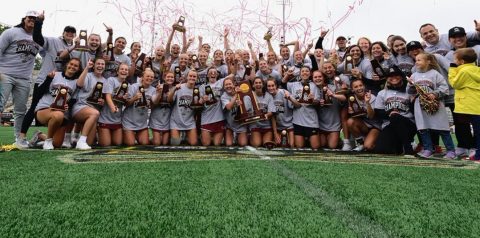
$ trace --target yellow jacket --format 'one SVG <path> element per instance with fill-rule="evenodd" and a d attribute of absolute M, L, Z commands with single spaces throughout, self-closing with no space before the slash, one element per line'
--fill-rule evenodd
<path fill-rule="evenodd" d="M 449 72 L 449 82 L 451 86 L 455 89 L 455 94 L 454 98 L 455 102 L 455 107 L 454 111 L 457 113 L 467 114 L 480 115 L 480 67 L 477 67 L 473 62 L 468 64 L 464 64 L 457 67 L 450 67 Z"/>

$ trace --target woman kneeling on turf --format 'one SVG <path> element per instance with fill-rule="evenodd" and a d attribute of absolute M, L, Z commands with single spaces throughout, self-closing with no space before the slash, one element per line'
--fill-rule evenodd
<path fill-rule="evenodd" d="M 157 146 L 162 145 L 166 145 L 169 143 L 170 135 L 170 128 L 171 104 L 167 101 L 168 97 L 168 92 L 175 89 L 173 84 L 175 80 L 174 74 L 171 70 L 165 73 L 164 78 L 164 84 L 158 84 L 156 88 L 156 93 L 152 100 L 153 103 L 150 116 L 149 125 L 153 135 L 152 144 Z"/>
<path fill-rule="evenodd" d="M 69 101 L 77 87 L 76 83 L 81 70 L 81 64 L 79 59 L 73 58 L 66 65 L 64 72 L 52 72 L 47 76 L 54 79 L 50 85 L 50 93 L 44 94 L 40 100 L 35 110 L 36 119 L 42 124 L 48 125 L 48 130 L 47 137 L 42 148 L 46 150 L 51 150 L 62 145 L 65 132 L 65 127 L 69 119 L 69 115 L 68 111 L 69 107 L 67 102 Z M 68 101 L 63 104 L 62 99 L 55 101 L 57 94 L 66 94 L 65 99 Z M 52 108 L 51 105 L 55 103 L 64 108 Z"/>

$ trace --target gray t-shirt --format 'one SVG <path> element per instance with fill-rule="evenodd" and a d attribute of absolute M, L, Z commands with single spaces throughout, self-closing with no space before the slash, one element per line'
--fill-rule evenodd
<path fill-rule="evenodd" d="M 67 89 L 67 102 L 71 99 L 77 87 L 76 84 L 76 80 L 78 79 L 69 79 L 65 78 L 62 72 L 57 72 L 54 77 L 49 87 L 49 91 L 44 94 L 37 105 L 35 109 L 35 112 L 42 109 L 49 108 L 52 103 L 54 103 L 57 94 L 61 88 L 62 87 L 68 88 Z M 65 116 L 67 112 L 66 110 L 65 114 Z"/>
<path fill-rule="evenodd" d="M 110 62 L 106 62 L 105 70 L 104 71 L 103 76 L 106 78 L 113 77 L 117 75 L 116 71 L 117 71 L 118 66 L 122 63 L 126 63 L 129 66 L 131 66 L 131 59 L 126 54 L 122 53 L 123 54 L 114 54 L 115 60 L 116 61 Z"/>
<path fill-rule="evenodd" d="M 337 99 L 332 97 L 331 99 L 332 103 L 331 105 L 326 105 L 319 107 L 317 111 L 319 120 L 319 128 L 321 131 L 330 132 L 336 132 L 341 130 L 341 121 L 340 116 L 341 104 Z M 333 84 L 329 83 L 327 86 L 333 93 L 337 87 Z"/>
<path fill-rule="evenodd" d="M 213 123 L 226 120 L 223 114 L 223 110 L 221 100 L 221 96 L 223 92 L 223 83 L 224 79 L 220 79 L 222 80 L 217 81 L 214 83 L 209 83 L 208 86 L 210 87 L 214 95 L 216 102 L 212 104 L 208 105 L 206 102 L 205 107 L 201 114 L 201 125 L 204 125 Z M 206 96 L 205 90 L 207 86 L 207 85 L 202 85 L 200 88 L 200 95 L 202 98 L 205 94 Z"/>
<path fill-rule="evenodd" d="M 83 88 L 77 88 L 77 92 L 74 97 L 78 100 L 77 101 L 73 108 L 72 114 L 75 115 L 86 106 L 91 106 L 92 108 L 101 109 L 101 108 L 92 106 L 87 103 L 87 98 L 91 96 L 97 83 L 98 82 L 99 82 L 103 83 L 102 88 L 102 93 L 103 91 L 103 85 L 105 85 L 106 81 L 106 79 L 102 76 L 101 75 L 98 79 L 93 73 L 88 73 L 85 79 Z"/>
<path fill-rule="evenodd" d="M 374 108 L 377 109 L 385 110 L 388 115 L 394 109 L 398 111 L 400 115 L 414 122 L 414 117 L 410 109 L 410 99 L 408 94 L 409 93 L 385 88 L 378 93 L 375 103 Z M 382 125 L 382 129 L 390 124 L 390 119 L 384 119 Z"/>
<path fill-rule="evenodd" d="M 193 96 L 193 89 L 189 89 L 186 84 L 181 84 L 180 89 L 175 92 L 173 102 L 172 110 L 171 114 L 170 127 L 171 129 L 182 130 L 190 130 L 196 128 L 196 123 L 194 117 L 194 110 L 190 106 L 192 102 Z"/>
<path fill-rule="evenodd" d="M 358 64 L 353 67 L 360 69 L 359 70 L 362 74 L 364 78 L 364 79 L 369 80 L 367 79 L 372 79 L 373 75 L 373 69 L 370 60 L 366 58 L 363 58 Z M 345 61 L 342 62 L 342 63 L 337 66 L 337 70 L 342 74 L 346 73 L 345 72 L 345 69 L 344 64 L 345 66 Z"/>
<path fill-rule="evenodd" d="M 155 130 L 164 131 L 170 130 L 171 105 L 169 104 L 161 104 L 159 105 L 155 105 L 152 107 L 150 116 L 149 125 L 150 128 Z M 166 97 L 161 100 L 165 99 L 166 102 Z M 168 96 L 168 92 L 167 95 L 164 96 Z"/>
<path fill-rule="evenodd" d="M 287 91 L 283 89 L 279 89 L 276 94 L 277 95 L 272 95 L 275 108 L 275 112 L 277 124 L 277 130 L 281 130 L 294 128 L 293 127 L 293 106 L 291 102 L 287 99 L 285 97 L 285 91 Z"/>
<path fill-rule="evenodd" d="M 426 42 L 426 47 L 424 48 L 425 52 L 430 53 L 436 53 L 445 56 L 453 47 L 449 40 L 448 34 L 443 34 L 439 35 L 439 41 L 436 45 L 432 45 Z M 467 40 L 480 40 L 480 33 L 476 32 L 466 32 Z"/>
<path fill-rule="evenodd" d="M 100 115 L 98 121 L 99 123 L 110 124 L 117 124 L 117 125 L 122 123 L 122 116 L 123 106 L 121 105 L 117 105 L 118 109 L 118 111 L 116 112 L 112 112 L 107 104 L 106 103 L 100 112 Z M 117 77 L 111 77 L 106 80 L 106 82 L 103 88 L 103 93 L 106 94 L 111 94 L 112 98 L 113 98 L 121 85 L 121 83 Z"/>
<path fill-rule="evenodd" d="M 237 114 L 238 111 L 240 110 L 238 106 L 237 107 L 233 107 L 231 111 L 226 109 L 226 105 L 231 101 L 233 96 L 230 95 L 225 92 L 224 92 L 221 97 L 222 106 L 224 113 L 226 123 L 226 127 L 231 130 L 235 133 L 242 133 L 247 131 L 247 127 L 241 125 L 236 121 L 234 119 Z"/>
<path fill-rule="evenodd" d="M 265 83 L 267 79 L 271 77 L 274 78 L 277 83 L 277 85 L 281 85 L 282 77 L 278 71 L 274 70 L 272 70 L 269 74 L 265 74 L 259 70 L 258 70 L 256 74 L 256 76 L 261 78 Z"/>
<path fill-rule="evenodd" d="M 262 114 L 266 114 L 270 112 L 274 113 L 276 111 L 276 107 L 275 107 L 272 95 L 268 93 L 264 93 L 264 95 L 260 96 L 256 95 L 255 92 L 253 92 L 257 100 L 257 102 L 259 110 L 261 110 Z M 271 121 L 270 119 L 266 119 L 268 120 L 263 120 L 252 123 L 250 126 L 251 129 L 255 128 L 268 129 L 272 128 Z"/>
<path fill-rule="evenodd" d="M 297 125 L 305 127 L 315 128 L 319 128 L 319 123 L 317 111 L 315 105 L 303 105 L 300 107 L 293 107 L 293 118 L 292 122 Z M 292 97 L 294 97 L 298 101 L 302 94 L 303 88 L 303 84 L 300 82 L 291 82 L 287 84 L 287 89 L 290 93 Z M 309 82 L 311 92 L 314 96 L 314 100 L 320 100 L 321 96 L 321 93 L 313 82 Z"/>
<path fill-rule="evenodd" d="M 44 54 L 41 68 L 35 83 L 39 84 L 39 85 L 43 83 L 49 73 L 55 70 L 59 72 L 63 70 L 64 60 L 60 59 L 59 56 L 62 51 L 68 49 L 69 46 L 65 40 L 61 37 L 44 37 L 44 44 L 42 47 L 45 54 Z"/>
<path fill-rule="evenodd" d="M 0 36 L 0 72 L 11 77 L 21 79 L 30 80 L 31 78 L 34 66 L 35 58 L 40 49 L 39 45 L 33 41 L 32 34 L 27 32 L 22 28 L 18 27 L 14 27 L 4 31 Z"/>
<path fill-rule="evenodd" d="M 149 88 L 144 88 L 145 92 L 145 97 L 146 101 L 143 101 L 143 98 L 141 98 L 136 101 L 131 105 L 125 108 L 123 112 L 122 121 L 122 125 L 124 129 L 129 130 L 135 131 L 136 130 L 140 130 L 144 129 L 148 127 L 148 119 L 149 117 L 148 112 L 148 106 L 142 107 L 137 106 L 140 103 L 144 103 L 148 104 L 151 99 L 155 93 L 155 88 L 151 86 L 147 87 Z M 139 92 L 140 83 L 133 83 L 135 84 L 129 85 L 128 90 L 129 98 L 131 98 Z"/>
<path fill-rule="evenodd" d="M 432 115 L 427 114 L 424 110 L 420 108 L 419 98 L 416 98 L 414 105 L 414 112 L 415 122 L 418 130 L 429 129 L 448 131 L 450 130 L 448 118 L 445 106 L 443 100 L 439 100 L 439 108 L 437 112 Z M 428 71 L 424 72 L 417 72 L 411 75 L 412 80 L 428 93 L 439 93 L 443 95 L 448 94 L 448 86 L 444 77 L 434 69 Z M 411 90 L 407 89 L 407 93 Z M 408 87 L 414 87 L 409 85 L 408 85 Z"/>
<path fill-rule="evenodd" d="M 70 52 L 70 58 L 76 58 L 80 59 L 82 68 L 84 69 L 87 65 L 90 59 L 93 60 L 95 59 L 96 55 L 96 51 L 84 51 L 74 50 Z M 109 78 L 107 77 L 106 77 L 104 78 Z"/>
<path fill-rule="evenodd" d="M 220 72 L 220 73 L 219 77 L 221 78 L 225 78 L 228 74 L 228 68 L 226 64 L 222 64 L 222 65 L 216 67 L 217 71 Z"/>

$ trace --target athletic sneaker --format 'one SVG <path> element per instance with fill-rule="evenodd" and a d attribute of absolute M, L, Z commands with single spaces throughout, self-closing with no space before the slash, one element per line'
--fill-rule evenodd
<path fill-rule="evenodd" d="M 45 150 L 53 150 L 54 148 L 53 144 L 53 140 L 54 139 L 51 138 L 47 139 L 44 141 L 43 148 Z"/>
<path fill-rule="evenodd" d="M 455 159 L 456 157 L 456 155 L 454 151 L 447 151 L 447 152 L 443 158 L 446 159 Z"/>
<path fill-rule="evenodd" d="M 422 158 L 431 158 L 433 154 L 433 152 L 429 150 L 424 150 L 422 151 L 418 153 L 417 152 L 417 156 L 421 157 Z"/>
<path fill-rule="evenodd" d="M 458 146 L 455 150 L 455 154 L 460 158 L 464 157 L 468 157 L 468 149 L 459 147 Z"/>
<path fill-rule="evenodd" d="M 342 151 L 351 151 L 353 149 L 349 140 L 344 140 L 343 147 L 342 146 Z"/>
<path fill-rule="evenodd" d="M 364 146 L 360 144 L 361 145 L 356 146 L 353 150 L 353 151 L 360 152 L 364 150 Z"/>
<path fill-rule="evenodd" d="M 19 139 L 21 138 L 18 138 L 15 143 L 14 145 L 19 149 L 25 149 L 29 148 L 29 144 L 27 140 L 25 138 Z"/>
<path fill-rule="evenodd" d="M 64 141 L 62 144 L 62 148 L 72 148 L 72 146 L 70 142 L 71 141 Z"/>
<path fill-rule="evenodd" d="M 36 131 L 33 135 L 31 140 L 29 142 L 30 147 L 32 147 L 36 146 L 39 141 L 40 141 L 40 137 L 39 137 L 42 133 L 41 131 L 37 130 Z"/>
<path fill-rule="evenodd" d="M 89 150 L 92 148 L 85 142 L 78 141 L 76 145 L 76 149 L 83 150 Z"/>

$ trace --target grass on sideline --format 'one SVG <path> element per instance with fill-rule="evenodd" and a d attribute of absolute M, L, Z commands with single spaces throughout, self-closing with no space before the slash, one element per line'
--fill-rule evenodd
<path fill-rule="evenodd" d="M 101 236 L 208 237 L 216 236 L 227 237 L 356 237 L 360 236 L 425 237 L 476 237 L 480 232 L 480 228 L 477 224 L 480 218 L 479 185 L 480 169 L 453 169 L 426 167 L 414 167 L 277 160 L 166 161 L 160 162 L 102 163 L 63 163 L 56 157 L 74 152 L 67 150 L 49 151 L 30 150 L 0 153 L 0 234 L 7 237 L 30 236 Z M 12 129 L 0 128 L 0 143 L 6 144 L 5 138 L 12 137 Z"/>

